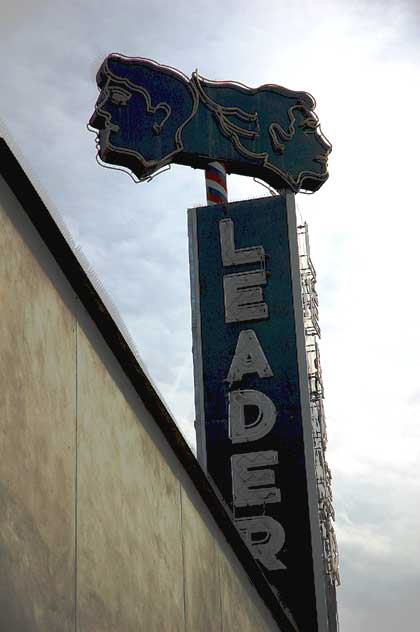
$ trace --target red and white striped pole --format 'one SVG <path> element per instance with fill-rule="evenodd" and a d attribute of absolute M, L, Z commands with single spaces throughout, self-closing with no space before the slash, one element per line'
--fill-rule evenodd
<path fill-rule="evenodd" d="M 223 164 L 215 161 L 208 164 L 205 174 L 206 185 L 207 205 L 225 204 L 229 203 L 228 202 L 226 176 L 226 171 Z"/>

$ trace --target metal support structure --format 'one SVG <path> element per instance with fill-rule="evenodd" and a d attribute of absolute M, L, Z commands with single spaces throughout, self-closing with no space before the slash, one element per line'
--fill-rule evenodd
<path fill-rule="evenodd" d="M 316 280 L 316 273 L 310 257 L 308 229 L 306 222 L 298 227 L 298 238 L 305 334 L 311 414 L 318 498 L 319 519 L 322 538 L 325 572 L 330 583 L 335 586 L 340 584 L 338 561 L 338 551 L 334 528 L 331 522 L 335 520 L 335 514 L 332 502 L 331 472 L 326 460 L 327 435 L 323 402 L 324 392 L 318 342 L 321 333 L 318 321 L 318 296 L 315 288 Z"/>

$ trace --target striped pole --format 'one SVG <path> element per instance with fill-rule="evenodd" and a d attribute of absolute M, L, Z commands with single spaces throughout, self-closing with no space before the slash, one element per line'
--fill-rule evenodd
<path fill-rule="evenodd" d="M 205 172 L 206 185 L 207 203 L 209 205 L 224 204 L 228 204 L 226 176 L 226 171 L 224 165 L 218 161 L 209 163 Z"/>

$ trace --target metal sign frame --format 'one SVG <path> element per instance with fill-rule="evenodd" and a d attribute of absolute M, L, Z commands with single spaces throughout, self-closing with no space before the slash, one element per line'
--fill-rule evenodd
<path fill-rule="evenodd" d="M 310 527 L 310 545 L 312 557 L 314 600 L 316 605 L 317 631 L 334 630 L 329 625 L 325 589 L 325 581 L 319 518 L 308 381 L 308 376 L 301 292 L 301 280 L 299 264 L 294 196 L 292 192 L 284 192 L 275 198 L 262 198 L 258 200 L 188 210 L 190 253 L 194 370 L 198 459 L 209 478 L 216 485 L 233 514 L 233 518 L 246 540 L 246 533 L 241 527 L 242 518 L 249 519 L 253 516 L 247 502 L 230 497 L 220 480 L 213 464 L 208 462 L 207 427 L 205 398 L 206 388 L 204 374 L 210 370 L 203 357 L 202 303 L 204 276 L 209 272 L 200 270 L 200 256 L 199 217 L 212 216 L 217 224 L 228 221 L 232 209 L 242 205 L 254 205 L 256 215 L 263 212 L 261 206 L 279 203 L 285 204 L 287 219 L 287 235 L 293 307 L 294 329 L 299 379 L 299 390 L 306 476 L 307 509 Z M 252 257 L 257 258 L 255 242 L 260 243 L 257 233 L 252 233 L 254 227 L 248 225 L 248 235 L 252 234 L 251 243 L 241 245 L 235 252 L 236 265 L 246 265 L 246 257 L 254 250 Z M 221 247 L 213 245 L 214 257 L 219 258 L 221 268 L 223 254 L 219 254 L 225 247 L 224 276 L 229 276 L 228 246 L 223 247 L 221 235 Z M 276 445 L 272 444 L 273 450 L 265 451 L 267 468 L 276 464 Z M 249 313 L 251 320 L 241 323 L 242 331 L 252 331 L 253 323 L 258 322 L 258 315 Z M 263 454 L 254 451 L 258 448 L 258 439 L 249 444 L 247 455 Z M 291 611 L 293 616 L 299 620 L 284 595 L 279 592 L 279 598 Z M 273 583 L 273 575 L 261 564 L 262 570 Z M 255 557 L 260 561 L 258 547 L 250 546 Z M 281 502 L 275 495 L 269 500 L 263 503 Z M 235 514 L 242 504 L 244 511 L 241 517 Z M 230 429 L 233 455 L 235 442 L 234 435 Z M 298 629 L 315 629 L 306 624 Z M 260 371 L 267 370 L 262 359 Z M 266 507 L 274 508 L 274 504 L 264 504 L 264 512 Z M 263 347 L 262 358 L 266 352 L 273 351 Z M 208 311 L 203 318 L 212 318 Z M 223 296 L 219 287 L 219 297 Z M 270 376 L 268 371 L 265 376 Z"/>

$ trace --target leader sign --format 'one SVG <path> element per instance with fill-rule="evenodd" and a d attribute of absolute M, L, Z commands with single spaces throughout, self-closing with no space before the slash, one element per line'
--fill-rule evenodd
<path fill-rule="evenodd" d="M 315 482 L 312 439 L 304 345 L 293 193 L 224 205 L 190 209 L 189 218 L 195 383 L 196 387 L 196 419 L 199 461 L 231 510 L 237 527 L 284 605 L 289 609 L 299 631 L 326 630 L 325 600 Z"/>

